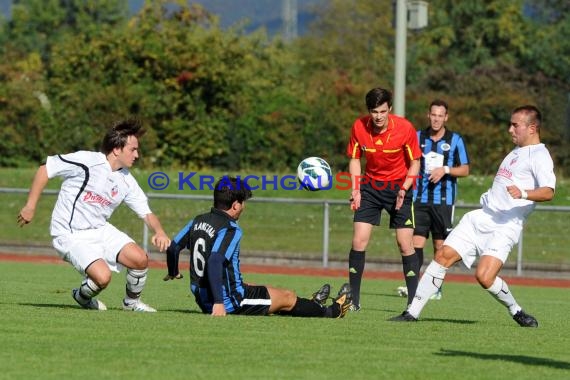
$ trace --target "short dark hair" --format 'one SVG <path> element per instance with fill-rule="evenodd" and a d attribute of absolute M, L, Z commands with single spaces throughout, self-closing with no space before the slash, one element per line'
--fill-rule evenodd
<path fill-rule="evenodd" d="M 385 103 L 388 103 L 388 107 L 392 107 L 392 93 L 388 90 L 381 88 L 374 88 L 368 92 L 365 99 L 367 108 L 369 111 Z"/>
<path fill-rule="evenodd" d="M 430 104 L 429 109 L 431 112 L 431 108 L 434 106 L 444 107 L 447 114 L 448 110 L 448 106 L 447 102 L 441 99 L 434 99 Z"/>
<path fill-rule="evenodd" d="M 127 142 L 129 136 L 141 137 L 146 131 L 144 130 L 142 121 L 137 118 L 130 118 L 122 120 L 113 123 L 110 127 L 104 137 L 101 144 L 101 152 L 106 155 L 113 151 L 116 148 L 124 148 Z"/>
<path fill-rule="evenodd" d="M 225 211 L 231 208 L 232 204 L 236 201 L 240 203 L 244 202 L 252 197 L 252 193 L 248 185 L 244 181 L 239 178 L 223 176 L 217 182 L 214 189 L 214 208 Z"/>
<path fill-rule="evenodd" d="M 540 129 L 542 122 L 542 115 L 540 111 L 536 106 L 530 105 L 526 105 L 515 108 L 512 112 L 512 115 L 520 113 L 526 114 L 527 118 L 527 123 L 536 125 L 538 131 Z"/>

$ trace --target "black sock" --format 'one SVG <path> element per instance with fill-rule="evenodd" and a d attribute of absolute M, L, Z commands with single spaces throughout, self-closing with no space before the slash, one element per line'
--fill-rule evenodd
<path fill-rule="evenodd" d="M 325 317 L 328 308 L 322 306 L 311 300 L 297 297 L 296 303 L 292 310 L 288 314 L 294 317 Z"/>
<path fill-rule="evenodd" d="M 353 304 L 359 306 L 360 304 L 360 290 L 361 282 L 365 264 L 365 251 L 356 251 L 351 249 L 349 256 L 349 283 L 351 288 L 352 294 L 352 300 Z"/>
<path fill-rule="evenodd" d="M 418 274 L 421 270 L 422 265 L 423 266 L 424 259 L 424 255 L 423 248 L 414 248 L 415 250 L 416 255 L 418 256 L 418 261 L 419 265 Z"/>
<path fill-rule="evenodd" d="M 411 304 L 416 292 L 418 286 L 419 278 L 419 264 L 418 257 L 416 253 L 409 256 L 402 256 L 403 270 L 404 275 L 408 293 L 408 305 Z"/>
<path fill-rule="evenodd" d="M 324 316 L 328 318 L 337 318 L 340 316 L 341 312 L 341 307 L 338 303 L 334 302 L 333 303 L 331 306 L 326 307 L 326 311 Z"/>

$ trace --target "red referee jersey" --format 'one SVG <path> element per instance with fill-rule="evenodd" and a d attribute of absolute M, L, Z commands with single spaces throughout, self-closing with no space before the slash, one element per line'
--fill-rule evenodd
<path fill-rule="evenodd" d="M 347 155 L 351 158 L 360 159 L 364 153 L 366 160 L 365 175 L 379 181 L 387 181 L 405 179 L 411 161 L 421 157 L 421 151 L 419 147 L 416 131 L 412 124 L 405 118 L 390 114 L 388 118 L 388 129 L 380 134 L 374 134 L 373 129 L 373 123 L 370 115 L 359 118 L 353 123 L 350 139 L 347 148 Z"/>

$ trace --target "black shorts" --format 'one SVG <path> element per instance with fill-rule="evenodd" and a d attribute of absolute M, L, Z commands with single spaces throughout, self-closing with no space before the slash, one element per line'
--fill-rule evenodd
<path fill-rule="evenodd" d="M 244 285 L 244 296 L 242 297 L 238 296 L 232 299 L 233 311 L 229 312 L 230 314 L 253 315 L 268 315 L 271 299 L 267 287 L 263 286 L 258 286 Z M 195 301 L 202 311 L 204 313 L 209 314 L 212 312 L 213 302 L 209 288 L 202 288 L 192 287 L 192 291 L 195 297 Z"/>
<path fill-rule="evenodd" d="M 423 204 L 419 202 L 415 202 L 414 206 L 415 224 L 414 234 L 428 238 L 431 231 L 432 239 L 443 240 L 448 236 L 452 229 L 453 209 L 453 205 L 441 205 Z"/>
<path fill-rule="evenodd" d="M 269 291 L 266 286 L 259 286 L 245 285 L 245 291 L 243 299 L 241 301 L 239 307 L 231 314 L 246 315 L 268 315 L 271 302 Z"/>
<path fill-rule="evenodd" d="M 390 216 L 389 229 L 410 228 L 414 228 L 413 191 L 407 191 L 402 207 L 398 210 L 394 210 L 398 192 L 401 186 L 397 185 L 392 186 L 390 185 L 386 186 L 380 181 L 375 181 L 375 184 L 369 183 L 360 184 L 361 200 L 360 208 L 355 211 L 353 222 L 362 222 L 378 226 L 381 219 L 381 211 L 386 210 Z"/>

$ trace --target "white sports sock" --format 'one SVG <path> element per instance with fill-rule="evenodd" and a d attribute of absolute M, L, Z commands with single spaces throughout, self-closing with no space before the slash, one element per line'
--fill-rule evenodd
<path fill-rule="evenodd" d="M 436 293 L 440 288 L 447 272 L 447 268 L 432 260 L 426 269 L 420 280 L 415 296 L 411 304 L 406 311 L 414 317 L 418 318 L 422 310 L 432 295 Z"/>
<path fill-rule="evenodd" d="M 510 314 L 513 316 L 522 309 L 517 303 L 509 289 L 507 283 L 501 278 L 497 276 L 493 284 L 486 290 L 497 300 L 502 304 L 508 308 Z"/>

